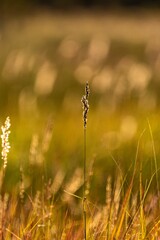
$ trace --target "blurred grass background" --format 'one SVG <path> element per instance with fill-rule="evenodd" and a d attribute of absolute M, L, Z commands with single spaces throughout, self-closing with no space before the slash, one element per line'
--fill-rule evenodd
<path fill-rule="evenodd" d="M 154 146 L 156 150 L 158 166 L 160 166 L 160 129 L 159 125 L 160 115 L 159 109 L 160 105 L 160 33 L 159 29 L 160 23 L 159 10 L 137 9 L 104 11 L 95 9 L 91 11 L 87 10 L 63 11 L 38 11 L 34 14 L 8 17 L 4 17 L 0 27 L 0 124 L 2 125 L 6 116 L 11 116 L 11 148 L 6 176 L 6 188 L 11 189 L 19 180 L 19 169 L 22 164 L 26 172 L 26 185 L 30 186 L 33 180 L 37 188 L 41 188 L 39 180 L 42 174 L 42 163 L 36 159 L 32 159 L 32 171 L 30 167 L 32 141 L 36 142 L 37 149 L 41 149 L 48 124 L 53 121 L 53 134 L 50 146 L 47 152 L 44 152 L 46 175 L 48 179 L 54 176 L 61 168 L 65 172 L 67 180 L 72 176 L 75 169 L 82 166 L 83 158 L 83 128 L 81 98 L 84 93 L 85 81 L 89 81 L 91 91 L 90 98 L 90 109 L 88 118 L 87 139 L 87 157 L 88 165 L 94 160 L 93 170 L 92 189 L 91 193 L 94 197 L 105 189 L 106 180 L 109 174 L 116 178 L 117 171 L 123 171 L 129 175 L 133 172 L 128 169 L 133 165 L 136 153 L 136 148 L 140 134 L 146 129 L 141 141 L 140 154 L 140 159 L 143 160 L 144 178 L 149 180 L 154 170 L 153 142 L 149 129 L 148 120 L 150 124 L 154 138 Z M 34 176 L 30 180 L 30 170 Z M 100 198 L 105 198 L 104 194 Z"/>

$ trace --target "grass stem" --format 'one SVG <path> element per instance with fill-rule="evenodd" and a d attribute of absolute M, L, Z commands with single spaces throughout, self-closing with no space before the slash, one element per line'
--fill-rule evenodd
<path fill-rule="evenodd" d="M 83 114 L 84 128 L 83 126 L 84 132 L 84 149 L 83 164 L 83 176 L 84 180 L 83 191 L 83 213 L 84 229 L 84 240 L 88 239 L 87 238 L 87 233 L 86 210 L 86 178 L 86 157 L 87 143 L 86 145 L 87 139 L 87 117 L 89 109 L 89 105 L 88 100 L 90 91 L 88 82 L 87 81 L 85 88 L 85 95 L 83 95 L 81 102 L 82 102 L 83 108 Z"/>
<path fill-rule="evenodd" d="M 84 239 L 86 240 L 87 238 L 87 232 L 86 227 L 87 229 L 86 224 L 86 129 L 84 126 L 84 155 L 83 170 L 84 183 L 83 188 L 83 211 L 84 227 Z"/>

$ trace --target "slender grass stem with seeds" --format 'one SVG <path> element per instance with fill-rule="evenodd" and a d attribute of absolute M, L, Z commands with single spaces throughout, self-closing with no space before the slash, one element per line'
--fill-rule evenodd
<path fill-rule="evenodd" d="M 83 211 L 84 227 L 84 239 L 86 240 L 87 238 L 87 232 L 86 211 L 86 180 L 86 150 L 87 150 L 86 147 L 87 131 L 87 117 L 89 109 L 89 105 L 88 100 L 90 91 L 88 82 L 87 81 L 85 88 L 85 95 L 83 95 L 81 102 L 82 102 L 83 108 L 83 114 L 84 130 L 84 151 L 83 168 L 83 176 L 84 180 L 83 191 Z"/>
<path fill-rule="evenodd" d="M 0 188 L 1 206 L 1 214 L 0 231 L 0 239 L 3 240 L 4 238 L 4 200 L 2 195 L 3 189 L 3 187 L 5 175 L 7 165 L 8 155 L 10 148 L 9 138 L 10 132 L 10 126 L 11 126 L 10 122 L 10 118 L 8 117 L 7 117 L 5 122 L 3 126 L 1 128 L 2 133 L 1 136 L 1 142 L 2 149 L 1 154 L 1 158 L 3 161 L 3 165 L 1 171 Z"/>

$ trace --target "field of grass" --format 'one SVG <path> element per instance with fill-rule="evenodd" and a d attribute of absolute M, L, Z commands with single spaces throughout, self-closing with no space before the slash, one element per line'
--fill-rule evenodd
<path fill-rule="evenodd" d="M 110 240 L 160 240 L 160 194 L 159 190 L 160 144 L 160 51 L 160 36 L 159 32 L 160 18 L 158 12 L 137 11 L 135 18 L 134 13 L 116 12 L 46 13 L 37 13 L 36 15 L 2 20 L 0 28 L 0 126 L 5 126 L 2 130 L 7 129 L 5 122 L 8 116 L 11 122 L 9 138 L 10 149 L 6 157 L 4 149 L 7 145 L 6 134 L 2 135 L 2 155 L 0 179 L 0 239 L 11 240 L 21 239 L 70 240 L 92 239 L 99 240 L 103 239 Z M 86 182 L 84 190 L 84 143 L 83 112 L 81 100 L 84 94 L 86 82 L 89 82 L 90 91 L 89 102 L 90 107 L 88 115 L 86 134 Z M 84 235 L 85 228 L 84 219 L 86 213 L 86 239 Z M 7 167 L 3 166 L 7 159 Z"/>

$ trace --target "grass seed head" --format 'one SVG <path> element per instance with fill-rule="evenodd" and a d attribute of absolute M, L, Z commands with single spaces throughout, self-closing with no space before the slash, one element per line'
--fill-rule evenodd
<path fill-rule="evenodd" d="M 7 165 L 7 161 L 8 153 L 10 148 L 10 144 L 8 138 L 9 138 L 10 130 L 10 126 L 11 126 L 10 122 L 10 118 L 8 117 L 7 116 L 4 126 L 1 127 L 2 132 L 1 136 L 2 142 L 2 150 L 1 154 L 3 162 L 3 168 L 5 169 Z"/>
<path fill-rule="evenodd" d="M 83 107 L 83 114 L 84 128 L 88 127 L 87 126 L 87 117 L 89 109 L 89 104 L 88 100 L 90 91 L 88 82 L 86 83 L 85 92 L 85 96 L 84 94 L 81 100 Z"/>

